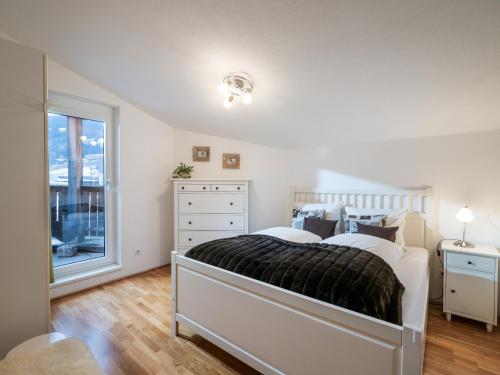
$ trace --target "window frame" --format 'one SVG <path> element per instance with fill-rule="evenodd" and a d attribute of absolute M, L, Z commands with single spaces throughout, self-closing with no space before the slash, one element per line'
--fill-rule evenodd
<path fill-rule="evenodd" d="M 49 90 L 48 112 L 68 116 L 78 117 L 83 119 L 101 121 L 105 123 L 104 145 L 105 171 L 104 201 L 105 207 L 105 256 L 54 267 L 54 278 L 56 282 L 61 278 L 79 273 L 83 273 L 112 265 L 121 265 L 120 227 L 119 214 L 119 165 L 118 161 L 119 151 L 118 145 L 119 141 L 119 126 L 118 122 L 119 114 L 118 108 L 90 100 Z"/>

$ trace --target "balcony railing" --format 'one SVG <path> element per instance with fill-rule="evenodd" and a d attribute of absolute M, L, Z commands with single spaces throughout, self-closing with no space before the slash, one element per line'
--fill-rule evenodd
<path fill-rule="evenodd" d="M 67 186 L 50 186 L 51 218 L 53 260 L 54 267 L 71 263 L 79 262 L 99 257 L 104 256 L 105 213 L 104 186 L 82 186 L 71 198 Z"/>
<path fill-rule="evenodd" d="M 71 234 L 64 233 L 64 227 L 68 220 L 78 220 L 78 230 L 85 231 L 87 236 L 104 236 L 104 230 L 105 226 L 104 217 L 104 186 L 82 186 L 79 190 L 76 200 L 73 197 L 73 202 L 69 202 L 68 190 L 68 186 L 50 186 L 50 192 L 51 212 L 52 236 L 57 238 L 62 241 L 71 239 L 66 236 Z"/>

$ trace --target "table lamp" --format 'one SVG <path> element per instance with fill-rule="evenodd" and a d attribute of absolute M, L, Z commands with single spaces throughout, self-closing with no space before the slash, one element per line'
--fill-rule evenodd
<path fill-rule="evenodd" d="M 462 240 L 458 240 L 454 242 L 455 247 L 456 246 L 463 247 L 474 247 L 474 245 L 466 241 L 465 242 L 466 225 L 474 220 L 474 217 L 470 209 L 466 206 L 465 207 L 460 209 L 456 216 L 457 220 L 463 223 L 463 233 Z"/>

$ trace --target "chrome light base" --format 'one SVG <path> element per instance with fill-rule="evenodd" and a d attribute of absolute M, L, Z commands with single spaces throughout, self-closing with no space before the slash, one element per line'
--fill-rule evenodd
<path fill-rule="evenodd" d="M 471 243 L 463 240 L 458 240 L 453 243 L 454 246 L 465 248 L 473 248 L 475 247 L 474 244 Z"/>
<path fill-rule="evenodd" d="M 230 94 L 237 96 L 241 96 L 244 94 L 252 94 L 254 84 L 249 74 L 242 72 L 237 73 L 230 73 L 224 77 L 223 82 L 227 87 Z"/>

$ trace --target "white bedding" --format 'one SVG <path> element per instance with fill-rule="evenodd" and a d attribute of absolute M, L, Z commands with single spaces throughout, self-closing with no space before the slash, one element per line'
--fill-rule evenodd
<path fill-rule="evenodd" d="M 429 260 L 429 253 L 426 249 L 417 247 L 405 246 L 404 251 L 396 262 L 393 254 L 389 257 L 386 256 L 384 260 L 388 260 L 400 282 L 405 286 L 405 291 L 402 298 L 403 314 L 402 319 L 404 324 L 410 325 L 416 327 L 422 327 L 422 321 L 427 304 L 427 292 L 429 272 L 428 268 Z M 290 241 L 302 243 L 311 242 L 320 242 L 321 238 L 309 232 L 287 227 L 272 227 L 253 234 L 264 234 Z M 347 239 L 335 236 L 328 239 L 324 239 L 323 243 L 331 243 L 335 242 L 343 244 L 347 244 Z M 361 248 L 367 243 L 366 238 L 362 238 L 359 234 L 353 238 L 357 239 L 351 245 Z M 372 236 L 372 242 L 376 244 L 379 240 Z M 339 240 L 332 241 L 335 237 Z"/>
<path fill-rule="evenodd" d="M 405 287 L 405 291 L 402 298 L 403 314 L 402 319 L 404 323 L 416 327 L 422 327 L 422 320 L 425 316 L 425 311 L 427 304 L 427 294 L 429 271 L 428 267 L 429 261 L 429 251 L 423 248 L 406 246 L 406 251 L 394 271 L 399 280 Z"/>
<path fill-rule="evenodd" d="M 400 281 L 405 287 L 405 291 L 402 298 L 402 317 L 403 323 L 421 327 L 427 302 L 426 297 L 427 293 L 429 253 L 426 249 L 415 247 L 406 246 L 404 251 L 399 245 L 389 241 L 370 236 L 359 234 L 343 234 L 323 240 L 322 243 L 332 243 L 340 245 L 348 245 L 369 251 L 379 256 L 393 268 L 394 272 Z"/>
<path fill-rule="evenodd" d="M 302 230 L 289 227 L 272 227 L 263 230 L 252 233 L 253 234 L 258 234 L 267 235 L 279 238 L 288 241 L 302 243 L 316 243 L 321 241 L 323 239 L 321 237 L 310 232 Z"/>
<path fill-rule="evenodd" d="M 380 257 L 395 270 L 396 267 L 404 253 L 404 249 L 399 245 L 393 242 L 380 238 L 364 234 L 354 233 L 346 233 L 333 236 L 320 242 L 322 243 L 353 247 L 368 251 Z"/>

